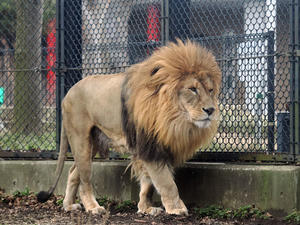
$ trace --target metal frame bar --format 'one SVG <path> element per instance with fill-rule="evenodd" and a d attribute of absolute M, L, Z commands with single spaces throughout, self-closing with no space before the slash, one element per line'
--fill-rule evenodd
<path fill-rule="evenodd" d="M 52 151 L 34 152 L 29 152 L 11 151 L 1 151 L 0 154 L 0 158 L 17 160 L 16 159 L 22 160 L 27 159 L 33 160 L 44 159 L 57 159 L 57 157 L 58 155 L 56 151 Z"/>
<path fill-rule="evenodd" d="M 161 3 L 161 18 L 160 16 L 161 22 L 161 41 L 163 45 L 166 45 L 169 40 L 169 0 L 162 0 Z"/>
<path fill-rule="evenodd" d="M 268 151 L 272 152 L 274 150 L 275 142 L 274 144 L 275 134 L 274 130 L 275 124 L 275 112 L 274 99 L 275 95 L 274 91 L 275 91 L 274 85 L 275 87 L 274 80 L 274 69 L 275 65 L 274 60 L 274 31 L 270 31 L 267 35 L 267 40 L 268 42 L 267 47 L 267 51 L 269 56 L 267 59 L 267 80 L 268 92 L 267 91 L 268 105 Z"/>
<path fill-rule="evenodd" d="M 64 25 L 63 21 L 64 17 L 63 14 L 64 0 L 56 0 L 56 37 L 56 70 L 56 148 L 57 152 L 59 151 L 60 143 L 61 120 L 61 104 L 62 96 L 64 85 L 63 79 L 64 57 L 64 51 L 61 50 L 64 49 L 64 42 L 62 41 L 64 38 Z"/>
<path fill-rule="evenodd" d="M 268 152 L 264 152 L 260 153 L 256 152 L 199 152 L 189 161 L 206 162 L 249 162 L 270 163 L 276 164 L 281 163 L 294 163 L 294 157 L 293 155 L 284 153 L 280 154 L 276 153 L 277 154 L 271 154 Z"/>
<path fill-rule="evenodd" d="M 295 82 L 293 87 L 295 96 L 294 101 L 294 106 L 295 130 L 294 128 L 295 133 L 294 136 L 295 154 L 298 155 L 300 154 L 300 102 L 300 55 L 298 54 L 300 49 L 300 24 L 299 26 L 300 18 L 300 0 L 297 0 L 295 7 L 295 23 L 294 21 L 295 28 L 295 53 L 294 51 L 295 57 L 295 62 L 294 60 L 295 66 Z"/>
<path fill-rule="evenodd" d="M 300 5 L 300 0 L 291 0 L 290 7 L 290 55 L 289 60 L 291 65 L 290 74 L 290 84 L 291 88 L 290 93 L 290 103 L 291 101 L 290 108 L 290 152 L 294 155 L 295 161 L 299 161 L 299 152 L 300 154 L 299 145 L 300 138 L 299 135 L 300 130 L 299 113 L 300 113 L 299 108 L 299 99 L 300 101 L 299 92 L 299 87 L 300 65 L 299 61 L 300 56 L 296 54 L 298 50 L 299 52 L 300 46 L 300 38 L 299 40 L 300 33 L 299 22 L 300 18 L 299 11 Z"/>
<path fill-rule="evenodd" d="M 295 49 L 295 37 L 294 33 L 295 33 L 294 29 L 295 29 L 294 25 L 295 21 L 295 0 L 291 0 L 290 9 L 290 48 L 291 54 L 289 58 L 289 59 L 291 65 L 290 72 L 290 88 L 291 86 L 290 93 L 290 103 L 291 101 L 290 108 L 290 148 L 291 154 L 295 155 L 294 136 L 294 132 L 295 128 L 294 123 L 295 125 L 294 117 L 295 113 L 294 96 L 294 89 L 293 89 L 295 81 L 294 82 L 295 67 L 295 63 L 294 65 L 295 59 L 294 53 Z"/>

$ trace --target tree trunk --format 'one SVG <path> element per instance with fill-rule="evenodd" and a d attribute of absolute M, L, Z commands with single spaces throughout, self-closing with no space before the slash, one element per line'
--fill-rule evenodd
<path fill-rule="evenodd" d="M 42 30 L 43 0 L 15 0 L 17 15 L 16 40 L 15 47 L 15 65 L 16 69 L 15 76 L 14 99 L 14 131 L 29 134 L 27 133 L 37 132 L 40 126 L 41 110 L 41 86 L 42 82 L 41 77 L 42 47 L 41 43 L 42 37 Z"/>

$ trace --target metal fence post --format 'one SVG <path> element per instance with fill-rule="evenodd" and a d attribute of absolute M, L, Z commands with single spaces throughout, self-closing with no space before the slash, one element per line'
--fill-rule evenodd
<path fill-rule="evenodd" d="M 274 151 L 274 136 L 275 116 L 274 97 L 275 97 L 274 88 L 274 31 L 271 31 L 267 33 L 267 39 L 268 43 L 267 45 L 268 51 L 267 49 L 268 54 L 267 65 L 267 84 L 268 90 L 267 94 L 268 102 L 268 151 Z"/>
<path fill-rule="evenodd" d="M 62 95 L 63 91 L 62 90 L 63 79 L 64 57 L 63 46 L 64 44 L 62 40 L 63 40 L 63 6 L 64 0 L 56 0 L 56 74 L 56 126 L 56 150 L 59 151 L 60 143 L 61 120 L 61 102 L 63 97 Z"/>
<path fill-rule="evenodd" d="M 56 56 L 57 60 L 56 65 L 56 149 L 59 150 L 60 142 L 60 134 L 62 125 L 61 104 L 63 98 L 66 93 L 75 83 L 81 79 L 82 75 L 81 66 L 82 68 L 82 15 L 81 11 L 82 2 L 81 0 L 71 1 L 60 0 L 56 0 L 56 41 L 57 39 L 56 48 Z"/>
<path fill-rule="evenodd" d="M 295 75 L 294 92 L 295 97 L 294 100 L 294 115 L 295 121 L 294 119 L 295 125 L 295 131 L 294 129 L 295 134 L 295 138 L 294 142 L 295 146 L 295 154 L 299 156 L 300 152 L 300 100 L 300 28 L 299 24 L 300 18 L 300 0 L 297 0 L 296 4 L 295 5 L 295 23 L 294 21 L 295 29 L 294 27 L 295 35 L 295 46 L 294 50 L 295 60 L 295 72 L 294 77 Z"/>
<path fill-rule="evenodd" d="M 293 55 L 295 47 L 295 37 L 294 33 L 295 33 L 294 29 L 295 29 L 294 25 L 295 21 L 295 0 L 291 0 L 291 3 L 289 7 L 290 15 L 290 42 L 289 49 L 291 53 L 289 60 L 291 65 L 290 72 L 290 108 L 289 106 L 290 114 L 290 153 L 294 158 L 295 154 L 294 137 L 294 129 L 295 131 L 294 123 L 295 125 L 294 118 L 295 114 L 294 101 L 294 84 L 295 64 L 295 56 Z"/>
<path fill-rule="evenodd" d="M 290 48 L 290 58 L 289 60 L 291 65 L 290 72 L 290 103 L 291 101 L 290 108 L 290 150 L 293 157 L 297 159 L 299 156 L 300 151 L 299 148 L 299 138 L 300 140 L 299 134 L 300 130 L 299 114 L 300 113 L 299 108 L 299 102 L 300 98 L 299 90 L 300 80 L 299 82 L 300 71 L 299 73 L 300 67 L 299 59 L 300 57 L 300 42 L 299 35 L 300 37 L 299 22 L 300 16 L 299 14 L 300 0 L 292 0 L 290 6 Z"/>
<path fill-rule="evenodd" d="M 169 40 L 169 0 L 162 0 L 161 3 L 161 36 L 161 40 L 163 45 L 167 45 L 166 44 Z"/>

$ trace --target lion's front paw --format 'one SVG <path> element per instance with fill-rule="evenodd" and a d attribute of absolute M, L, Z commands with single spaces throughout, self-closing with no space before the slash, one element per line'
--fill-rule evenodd
<path fill-rule="evenodd" d="M 171 214 L 177 215 L 181 215 L 188 216 L 188 210 L 185 208 L 181 208 L 183 209 L 178 209 L 166 210 L 166 213 Z"/>
<path fill-rule="evenodd" d="M 70 204 L 72 205 L 64 206 L 64 209 L 66 212 L 78 210 L 81 210 L 82 208 L 80 204 Z"/>
<path fill-rule="evenodd" d="M 163 212 L 165 211 L 160 207 L 150 207 L 148 208 L 147 209 L 142 211 L 143 210 L 138 210 L 137 214 L 138 213 L 142 213 L 147 214 L 154 216 L 156 216 L 162 213 Z"/>
<path fill-rule="evenodd" d="M 170 214 L 179 215 L 183 215 L 188 216 L 188 212 L 187 208 L 181 199 L 176 200 L 178 201 L 172 201 L 166 202 L 170 204 L 164 204 L 166 211 L 166 213 Z"/>
<path fill-rule="evenodd" d="M 91 209 L 85 210 L 88 212 L 92 213 L 94 215 L 101 215 L 106 213 L 106 211 L 104 207 L 98 206 L 96 207 Z"/>

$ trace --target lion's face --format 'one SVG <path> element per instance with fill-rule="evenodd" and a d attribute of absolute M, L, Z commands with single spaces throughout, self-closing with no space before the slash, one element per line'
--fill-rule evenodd
<path fill-rule="evenodd" d="M 179 106 L 183 113 L 185 118 L 199 128 L 206 128 L 210 126 L 213 120 L 216 120 L 218 116 L 217 104 L 217 100 L 216 95 L 218 91 L 215 86 L 212 80 L 206 72 L 201 72 L 201 76 L 195 77 L 189 77 L 180 83 L 180 87 L 178 91 L 178 96 Z"/>

